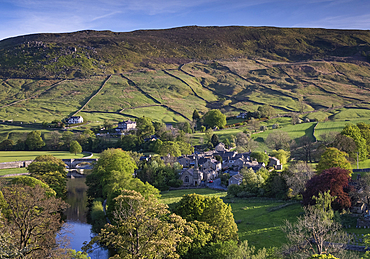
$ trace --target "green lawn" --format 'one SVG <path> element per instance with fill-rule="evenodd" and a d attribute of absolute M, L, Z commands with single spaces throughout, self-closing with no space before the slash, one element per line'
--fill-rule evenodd
<path fill-rule="evenodd" d="M 43 155 L 52 155 L 58 158 L 63 159 L 81 158 L 84 157 L 89 156 L 89 153 L 85 153 L 74 155 L 67 151 L 0 151 L 0 163 L 5 162 L 19 161 L 28 160 L 32 160 L 38 156 Z M 99 154 L 94 154 L 92 158 L 97 158 Z"/>
<path fill-rule="evenodd" d="M 27 169 L 25 168 L 14 168 L 10 169 L 1 169 L 0 172 L 0 176 L 5 175 L 12 174 L 16 174 L 27 173 Z"/>
<path fill-rule="evenodd" d="M 347 123 L 356 124 L 360 122 L 363 122 L 367 124 L 370 124 L 370 123 L 369 119 L 360 119 L 354 118 L 356 119 L 348 120 L 339 120 L 333 121 L 319 122 L 315 130 L 315 135 L 318 140 L 320 140 L 320 135 L 322 135 L 326 133 L 335 132 L 340 133 Z"/>
<path fill-rule="evenodd" d="M 267 210 L 272 208 L 286 203 L 287 202 L 272 199 L 254 198 L 248 199 L 223 199 L 231 205 L 235 220 L 238 222 L 238 232 L 241 240 L 247 240 L 258 249 L 265 247 L 280 247 L 285 241 L 285 235 L 280 228 L 284 223 L 286 219 L 292 222 L 296 220 L 296 217 L 300 215 L 303 211 L 299 204 L 295 204 L 270 212 Z M 210 196 L 216 196 L 222 198 L 226 196 L 226 192 L 222 192 L 209 189 L 187 189 L 183 190 L 176 190 L 163 193 L 161 198 L 162 202 L 170 205 L 180 200 L 183 195 L 194 193 Z"/>

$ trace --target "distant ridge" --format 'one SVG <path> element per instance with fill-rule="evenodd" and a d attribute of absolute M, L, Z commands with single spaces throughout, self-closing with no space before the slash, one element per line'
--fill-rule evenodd
<path fill-rule="evenodd" d="M 297 28 L 251 27 L 234 26 L 224 27 L 207 27 L 190 26 L 161 30 L 141 30 L 130 32 L 95 31 L 87 30 L 70 33 L 50 33 L 26 35 L 10 38 L 0 41 L 0 78 L 60 79 L 88 77 L 94 75 L 104 75 L 148 69 L 170 69 L 191 61 L 235 60 L 241 58 L 266 58 L 271 60 L 293 62 L 320 59 L 351 58 L 346 62 L 367 62 L 370 52 L 370 31 Z"/>

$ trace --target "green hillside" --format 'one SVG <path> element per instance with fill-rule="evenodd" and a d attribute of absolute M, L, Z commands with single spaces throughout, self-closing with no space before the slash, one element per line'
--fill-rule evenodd
<path fill-rule="evenodd" d="M 191 120 L 193 110 L 197 109 L 202 114 L 215 107 L 230 116 L 246 111 L 255 111 L 260 105 L 269 104 L 281 115 L 300 112 L 300 116 L 321 121 L 331 119 L 362 118 L 370 106 L 370 66 L 366 58 L 370 52 L 370 32 L 364 31 L 309 29 L 292 29 L 261 27 L 198 27 L 194 26 L 162 30 L 152 30 L 121 33 L 89 31 L 61 34 L 40 34 L 21 36 L 0 41 L 0 119 L 24 123 L 48 121 L 65 118 L 74 114 L 82 115 L 91 125 L 98 124 L 107 119 L 117 122 L 123 119 L 148 116 L 155 120 L 171 123 Z"/>

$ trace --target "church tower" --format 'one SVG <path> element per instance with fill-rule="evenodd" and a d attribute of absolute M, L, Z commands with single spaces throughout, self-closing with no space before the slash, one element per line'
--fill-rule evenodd
<path fill-rule="evenodd" d="M 202 174 L 199 169 L 198 160 L 198 154 L 196 154 L 196 158 L 194 167 L 193 172 L 193 178 L 194 184 L 195 186 L 200 185 L 202 178 Z"/>

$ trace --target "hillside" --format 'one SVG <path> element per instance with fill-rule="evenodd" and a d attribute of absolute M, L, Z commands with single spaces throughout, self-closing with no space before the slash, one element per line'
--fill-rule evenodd
<path fill-rule="evenodd" d="M 6 78 L 12 77 L 33 78 L 70 78 L 109 74 L 121 72 L 134 71 L 144 68 L 156 69 L 167 68 L 191 61 L 203 61 L 251 57 L 261 57 L 283 61 L 297 61 L 328 58 L 335 56 L 345 57 L 361 54 L 366 55 L 370 53 L 370 31 L 309 29 L 291 29 L 267 27 L 201 27 L 193 26 L 161 30 L 150 30 L 119 33 L 108 31 L 83 31 L 72 33 L 38 34 L 22 36 L 0 41 L 0 76 Z"/>
<path fill-rule="evenodd" d="M 204 113 L 209 109 L 217 108 L 231 116 L 243 111 L 255 111 L 259 105 L 268 104 L 274 107 L 279 114 L 298 112 L 312 119 L 348 118 L 348 108 L 356 109 L 360 117 L 369 118 L 370 98 L 370 66 L 366 57 L 370 50 L 370 32 L 315 29 L 292 29 L 244 27 L 197 27 L 193 26 L 165 30 L 139 31 L 124 33 L 86 31 L 64 34 L 36 34 L 7 39 L 0 42 L 0 119 L 24 122 L 39 122 L 61 119 L 77 113 L 93 124 L 100 123 L 105 119 L 117 121 L 127 118 L 146 116 L 168 123 L 175 123 L 191 119 L 194 108 Z"/>

